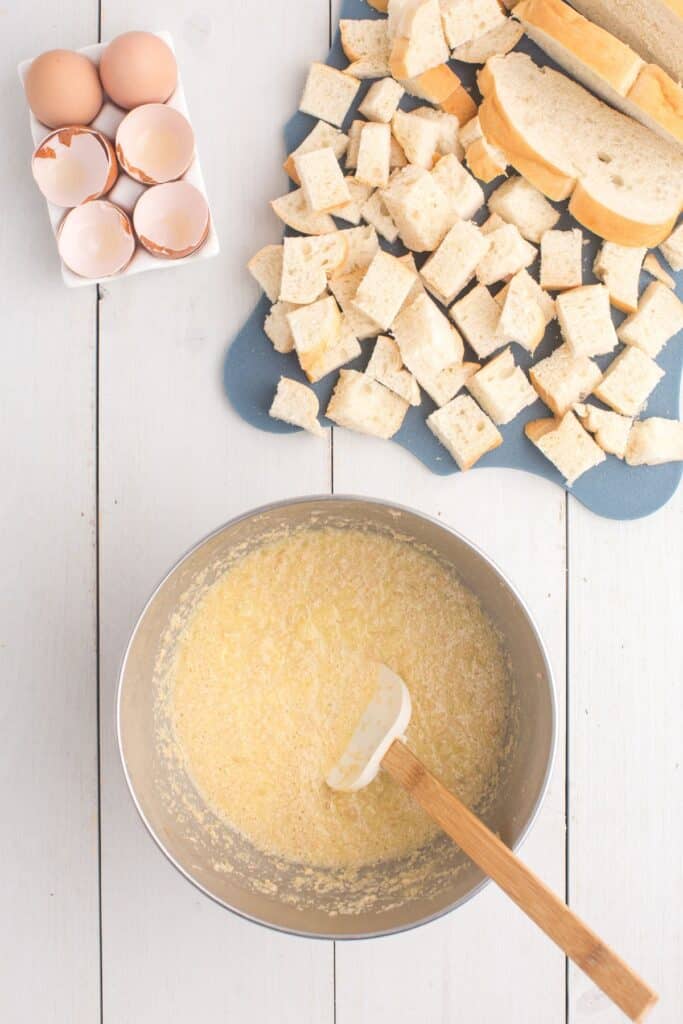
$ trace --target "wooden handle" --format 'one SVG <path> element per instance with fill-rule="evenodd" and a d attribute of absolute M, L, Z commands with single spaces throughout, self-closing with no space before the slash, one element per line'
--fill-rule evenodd
<path fill-rule="evenodd" d="M 511 897 L 524 912 L 634 1021 L 642 1021 L 646 1013 L 657 1001 L 657 995 L 609 948 L 493 833 L 456 797 L 443 786 L 402 742 L 395 741 L 385 755 L 382 764 L 386 771 L 416 799 L 424 809 L 474 862 Z"/>

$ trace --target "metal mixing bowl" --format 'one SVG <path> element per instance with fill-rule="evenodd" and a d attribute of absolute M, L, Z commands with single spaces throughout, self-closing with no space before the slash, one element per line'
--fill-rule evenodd
<path fill-rule="evenodd" d="M 353 527 L 399 534 L 434 551 L 478 597 L 501 634 L 509 655 L 517 709 L 516 734 L 506 773 L 485 819 L 509 846 L 517 846 L 532 823 L 547 787 L 555 743 L 555 714 L 553 684 L 547 655 L 527 608 L 511 584 L 482 552 L 448 527 L 408 509 L 369 499 L 331 496 L 306 498 L 274 504 L 237 518 L 204 539 L 175 565 L 153 593 L 134 629 L 121 668 L 118 693 L 118 737 L 123 766 L 133 800 L 157 845 L 184 876 L 220 904 L 251 920 L 296 934 L 337 939 L 383 935 L 422 924 L 460 905 L 483 887 L 484 875 L 444 836 L 434 841 L 424 855 L 422 882 L 406 896 L 402 889 L 405 865 L 399 862 L 386 863 L 352 880 L 330 875 L 325 886 L 302 883 L 301 873 L 259 852 L 207 812 L 188 778 L 174 772 L 159 740 L 157 681 L 163 668 L 162 639 L 183 619 L 178 610 L 193 605 L 187 597 L 212 581 L 234 554 L 254 547 L 274 531 L 326 526 Z M 349 899 L 356 906 L 346 911 L 346 887 L 354 890 Z M 372 899 L 363 900 L 363 890 L 372 888 Z"/>

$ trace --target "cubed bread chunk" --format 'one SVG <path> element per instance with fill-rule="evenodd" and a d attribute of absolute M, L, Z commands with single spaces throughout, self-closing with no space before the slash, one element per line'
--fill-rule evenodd
<path fill-rule="evenodd" d="M 279 381 L 276 392 L 269 410 L 269 415 L 291 425 L 302 428 L 318 437 L 325 437 L 325 432 L 318 420 L 319 406 L 318 398 L 310 388 L 301 382 L 282 376 Z"/>
<path fill-rule="evenodd" d="M 370 376 L 353 370 L 342 370 L 326 410 L 326 416 L 338 425 L 366 434 L 386 439 L 391 438 L 401 428 L 409 403 L 394 392 L 385 387 Z"/>
<path fill-rule="evenodd" d="M 433 301 L 425 293 L 421 293 L 409 304 L 405 306 L 393 322 L 392 328 L 404 364 L 424 387 L 423 380 L 431 380 L 448 367 L 462 362 L 464 351 L 462 339 Z"/>
<path fill-rule="evenodd" d="M 332 271 L 330 276 L 342 275 L 357 269 L 367 269 L 379 249 L 379 242 L 375 228 L 363 225 L 343 230 L 337 232 L 345 246 L 345 255 L 343 261 Z"/>
<path fill-rule="evenodd" d="M 610 363 L 600 383 L 593 391 L 596 397 L 616 411 L 626 416 L 637 416 L 644 406 L 649 396 L 665 373 L 657 364 L 638 348 L 628 347 Z"/>
<path fill-rule="evenodd" d="M 329 234 L 313 237 L 286 237 L 283 241 L 283 261 L 280 300 L 301 305 L 314 302 L 326 287 L 327 278 L 342 266 L 347 256 L 348 245 L 343 232 L 333 232 Z"/>
<path fill-rule="evenodd" d="M 498 214 L 492 213 L 486 219 L 481 226 L 482 233 L 489 234 L 491 233 L 499 228 L 504 226 L 506 222 Z"/>
<path fill-rule="evenodd" d="M 527 279 L 535 285 L 525 269 L 515 274 L 505 288 L 506 293 L 500 309 L 499 332 L 508 339 L 516 342 L 532 354 L 544 336 L 547 322 L 543 309 L 529 289 Z"/>
<path fill-rule="evenodd" d="M 296 184 L 301 185 L 296 169 L 296 157 L 308 152 L 327 147 L 332 148 L 338 160 L 341 160 L 345 153 L 349 142 L 348 136 L 336 128 L 324 121 L 318 121 L 299 146 L 289 154 L 283 165 L 286 172 Z"/>
<path fill-rule="evenodd" d="M 299 188 L 271 201 L 271 208 L 285 225 L 300 233 L 310 235 L 321 235 L 335 231 L 335 224 L 329 213 L 313 211 L 308 204 L 303 189 Z"/>
<path fill-rule="evenodd" d="M 449 60 L 449 50 L 444 35 L 439 4 L 439 0 L 414 0 L 411 4 L 401 5 L 398 29 L 391 48 L 390 67 L 393 77 L 399 80 L 412 78 Z"/>
<path fill-rule="evenodd" d="M 426 285 L 439 301 L 446 305 L 450 304 L 473 278 L 477 267 L 489 247 L 488 239 L 472 221 L 459 221 L 454 224 L 434 253 L 430 256 L 421 269 L 420 273 Z"/>
<path fill-rule="evenodd" d="M 326 64 L 314 61 L 310 67 L 299 107 L 300 111 L 336 126 L 341 127 L 355 98 L 361 83 L 358 79 Z"/>
<path fill-rule="evenodd" d="M 604 284 L 583 286 L 566 291 L 559 295 L 556 301 L 556 311 L 563 338 L 575 355 L 595 356 L 609 353 L 618 345 L 618 338 L 611 318 L 609 292 Z"/>
<path fill-rule="evenodd" d="M 659 465 L 667 462 L 683 460 L 683 422 L 659 417 L 652 417 L 634 422 L 628 441 L 626 452 L 626 461 L 630 466 L 647 465 Z"/>
<path fill-rule="evenodd" d="M 555 301 L 546 291 L 542 289 L 536 280 L 530 275 L 526 269 L 522 269 L 515 274 L 509 283 L 497 292 L 495 298 L 502 309 L 512 280 L 517 280 L 517 287 L 527 296 L 528 300 L 541 307 L 546 325 L 556 317 Z M 485 224 L 481 230 L 484 231 Z"/>
<path fill-rule="evenodd" d="M 517 175 L 511 177 L 494 191 L 488 199 L 488 208 L 492 213 L 496 213 L 506 221 L 515 225 L 526 240 L 539 244 L 545 232 L 552 229 L 559 220 L 560 214 L 548 201 L 544 195 L 524 178 Z"/>
<path fill-rule="evenodd" d="M 413 286 L 404 301 L 402 308 L 411 304 L 418 295 L 425 294 L 425 289 L 417 268 L 414 257 L 412 253 L 407 253 L 402 256 L 398 257 L 399 261 L 409 268 L 415 276 Z"/>
<path fill-rule="evenodd" d="M 634 312 L 638 306 L 639 283 L 640 273 L 646 251 L 646 247 L 631 247 L 623 246 L 604 240 L 592 266 L 594 274 L 608 289 L 610 301 L 615 307 L 625 312 Z"/>
<path fill-rule="evenodd" d="M 347 131 L 348 143 L 346 155 L 345 165 L 347 169 L 356 169 L 358 154 L 360 143 L 360 136 L 362 129 L 367 122 L 361 119 L 354 119 L 351 123 Z"/>
<path fill-rule="evenodd" d="M 358 286 L 365 274 L 365 269 L 359 268 L 346 274 L 333 277 L 329 282 L 329 288 L 342 310 L 352 332 L 359 341 L 377 336 L 377 328 L 373 320 L 361 313 L 353 304 Z"/>
<path fill-rule="evenodd" d="M 541 239 L 541 259 L 540 282 L 542 288 L 549 290 L 563 290 L 577 287 L 582 284 L 582 233 L 579 228 L 568 230 L 553 229 L 545 232 Z"/>
<path fill-rule="evenodd" d="M 488 289 L 482 285 L 477 285 L 451 307 L 449 314 L 474 350 L 479 359 L 485 359 L 511 340 L 504 335 L 500 328 L 500 307 Z"/>
<path fill-rule="evenodd" d="M 675 280 L 665 269 L 654 253 L 650 253 L 644 257 L 643 266 L 643 270 L 669 288 L 675 290 L 676 284 Z"/>
<path fill-rule="evenodd" d="M 479 404 L 497 425 L 503 425 L 511 421 L 524 409 L 538 400 L 538 396 L 522 369 L 516 365 L 510 348 L 506 348 L 468 380 L 467 388 Z"/>
<path fill-rule="evenodd" d="M 602 376 L 599 366 L 587 356 L 576 356 L 567 344 L 560 346 L 548 357 L 540 361 L 530 369 L 529 373 L 532 383 L 542 400 L 556 416 L 561 417 L 595 390 Z"/>
<path fill-rule="evenodd" d="M 409 95 L 428 101 L 446 112 L 454 114 L 462 125 L 475 115 L 477 109 L 474 101 L 463 85 L 456 73 L 445 63 L 431 68 L 421 74 L 401 83 Z"/>
<path fill-rule="evenodd" d="M 341 205 L 350 201 L 351 197 L 347 184 L 338 161 L 332 148 L 328 147 L 317 150 L 313 150 L 295 157 L 295 164 L 308 207 L 317 212 L 328 212 Z"/>
<path fill-rule="evenodd" d="M 678 271 L 683 270 L 683 221 L 674 230 L 665 241 L 660 244 L 660 249 L 668 263 L 674 271 Z"/>
<path fill-rule="evenodd" d="M 401 85 L 391 77 L 385 77 L 373 83 L 370 87 L 359 107 L 359 112 L 370 121 L 389 124 L 398 108 L 399 103 L 405 91 Z"/>
<path fill-rule="evenodd" d="M 471 64 L 485 64 L 489 58 L 499 55 L 504 55 L 514 48 L 523 34 L 523 27 L 508 17 L 503 24 L 493 28 L 478 37 L 455 48 L 452 52 L 453 59 Z"/>
<path fill-rule="evenodd" d="M 683 304 L 669 288 L 660 282 L 654 281 L 646 288 L 639 302 L 637 311 L 623 321 L 617 331 L 618 338 L 627 345 L 636 347 L 652 358 L 656 357 L 667 342 L 683 329 Z"/>
<path fill-rule="evenodd" d="M 381 191 L 377 190 L 370 195 L 361 208 L 361 216 L 366 222 L 374 227 L 376 231 L 390 243 L 395 242 L 399 234 L 397 227 L 387 210 L 383 200 Z"/>
<path fill-rule="evenodd" d="M 632 419 L 612 411 L 604 410 L 592 405 L 578 404 L 573 409 L 586 430 L 593 434 L 598 445 L 606 452 L 623 459 L 625 454 L 632 423 Z"/>
<path fill-rule="evenodd" d="M 436 375 L 424 374 L 420 384 L 437 406 L 442 407 L 452 400 L 459 391 L 466 385 L 468 380 L 481 368 L 480 364 L 475 362 L 464 362 L 454 364 L 446 368 Z"/>
<path fill-rule="evenodd" d="M 402 241 L 407 248 L 417 252 L 434 251 L 454 222 L 453 207 L 450 199 L 429 172 L 422 168 L 410 165 L 394 173 L 387 188 L 382 191 L 382 198 L 388 212 L 398 229 Z"/>
<path fill-rule="evenodd" d="M 287 317 L 289 313 L 299 307 L 289 302 L 276 301 L 272 306 L 264 322 L 264 332 L 272 343 L 275 351 L 285 354 L 294 350 L 294 341 Z"/>
<path fill-rule="evenodd" d="M 373 192 L 372 187 L 358 180 L 355 176 L 347 175 L 345 179 L 350 195 L 349 201 L 337 207 L 333 211 L 334 217 L 357 226 L 362 220 L 362 207 Z"/>
<path fill-rule="evenodd" d="M 489 182 L 506 173 L 508 160 L 503 151 L 489 143 L 484 136 L 479 117 L 476 115 L 461 127 L 459 134 L 460 141 L 465 151 L 465 159 L 470 170 L 476 178 L 485 182 Z M 491 214 L 500 221 L 499 226 L 506 222 L 496 214 Z"/>
<path fill-rule="evenodd" d="M 485 235 L 489 243 L 489 247 L 477 266 L 476 275 L 480 284 L 489 285 L 508 280 L 518 271 L 531 265 L 537 257 L 537 249 L 522 237 L 517 227 L 512 224 L 506 224 Z"/>
<path fill-rule="evenodd" d="M 281 244 L 263 246 L 249 261 L 246 267 L 264 291 L 271 303 L 276 302 L 279 296 L 282 276 L 283 248 Z"/>
<path fill-rule="evenodd" d="M 415 407 L 421 403 L 418 383 L 413 375 L 404 366 L 398 346 L 394 339 L 380 334 L 377 338 L 370 360 L 364 372 Z"/>
<path fill-rule="evenodd" d="M 453 49 L 480 37 L 490 30 L 505 23 L 506 17 L 497 0 L 440 0 L 441 14 L 447 44 Z"/>
<path fill-rule="evenodd" d="M 350 64 L 344 71 L 360 79 L 377 78 L 389 74 L 389 58 L 390 50 L 387 21 L 378 19 L 340 19 L 339 25 L 342 48 Z"/>
<path fill-rule="evenodd" d="M 457 219 L 468 220 L 484 205 L 485 199 L 484 193 L 480 185 L 459 161 L 455 154 L 447 154 L 439 159 L 431 172 L 431 176 L 433 180 L 447 197 L 451 207 L 451 214 L 450 227 Z"/>
<path fill-rule="evenodd" d="M 469 469 L 488 452 L 503 444 L 503 437 L 491 420 L 469 395 L 460 395 L 428 416 L 425 423 L 451 455 L 462 471 Z"/>
<path fill-rule="evenodd" d="M 379 330 L 387 330 L 394 320 L 413 286 L 415 277 L 412 271 L 391 254 L 378 250 L 359 285 L 354 301 L 355 308 L 374 321 Z"/>
<path fill-rule="evenodd" d="M 394 115 L 391 125 L 391 131 L 403 150 L 409 163 L 429 169 L 432 167 L 440 133 L 438 125 L 412 112 L 408 112 L 398 109 Z"/>
<path fill-rule="evenodd" d="M 362 127 L 356 170 L 356 179 L 373 187 L 385 187 L 388 183 L 390 171 L 390 152 L 391 132 L 390 125 L 376 122 L 369 122 Z"/>
<path fill-rule="evenodd" d="M 441 155 L 454 154 L 459 161 L 463 158 L 464 151 L 459 139 L 459 122 L 455 115 L 434 108 L 430 106 L 422 106 L 415 109 L 412 113 L 416 116 L 427 120 L 437 126 L 438 130 L 436 149 L 436 154 Z"/>
<path fill-rule="evenodd" d="M 605 453 L 581 425 L 574 414 L 570 410 L 560 419 L 550 418 L 531 421 L 525 425 L 524 430 L 526 435 L 555 466 L 570 486 L 584 473 L 605 460 Z"/>
<path fill-rule="evenodd" d="M 294 347 L 302 369 L 312 381 L 318 379 L 317 371 L 322 354 L 338 345 L 341 333 L 342 316 L 336 301 L 333 296 L 326 296 L 308 305 L 302 306 L 290 312 L 287 318 L 294 342 Z"/>

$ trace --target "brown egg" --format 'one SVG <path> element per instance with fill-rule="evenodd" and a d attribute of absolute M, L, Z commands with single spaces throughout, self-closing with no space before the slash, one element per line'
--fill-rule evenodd
<path fill-rule="evenodd" d="M 182 176 L 191 164 L 194 156 L 194 135 L 191 125 L 181 113 L 168 105 L 153 103 L 138 107 L 128 113 L 118 127 L 116 138 L 116 152 L 123 170 L 136 180 L 144 184 L 158 184 L 175 180 Z"/>
<path fill-rule="evenodd" d="M 209 233 L 210 217 L 206 199 L 193 185 L 183 180 L 151 187 L 138 200 L 133 213 L 133 223 L 140 242 L 153 256 L 170 259 L 178 259 L 191 254 L 203 245 Z"/>
<path fill-rule="evenodd" d="M 148 103 L 164 103 L 172 94 L 175 89 L 177 80 L 177 67 L 174 54 L 163 40 L 152 33 L 134 31 L 122 34 L 110 42 L 102 55 L 100 63 L 100 76 L 105 90 L 114 103 L 127 110 Z"/>
<path fill-rule="evenodd" d="M 56 130 L 44 138 L 33 154 L 32 169 L 34 178 L 40 190 L 48 201 L 60 207 L 74 207 L 87 201 L 101 197 L 113 187 L 118 175 L 118 167 L 113 146 L 108 138 L 94 129 L 80 126 L 73 126 Z"/>
<path fill-rule="evenodd" d="M 58 231 L 58 249 L 64 264 L 76 274 L 89 279 L 101 279 L 120 272 L 128 265 L 135 251 L 135 242 L 131 223 L 126 213 L 108 200 L 93 200 L 71 210 L 62 221 Z"/>
<path fill-rule="evenodd" d="M 30 109 L 39 121 L 52 129 L 75 125 L 87 125 L 96 117 L 102 105 L 103 95 L 96 67 L 86 56 L 73 51 L 57 49 L 43 53 L 31 63 L 25 79 L 25 92 Z"/>

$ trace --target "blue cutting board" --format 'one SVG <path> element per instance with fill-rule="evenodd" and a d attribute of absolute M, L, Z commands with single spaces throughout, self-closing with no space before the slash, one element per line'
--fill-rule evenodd
<path fill-rule="evenodd" d="M 296 429 L 269 417 L 267 412 L 281 374 L 305 381 L 294 352 L 284 356 L 275 352 L 262 327 L 270 304 L 264 295 L 231 344 L 224 365 L 224 387 L 231 402 L 240 415 L 253 426 L 272 433 L 286 433 Z M 599 515 L 616 519 L 634 519 L 648 515 L 665 504 L 677 488 L 683 469 L 683 463 L 672 463 L 654 467 L 630 467 L 611 455 L 604 463 L 586 473 L 569 489 L 584 505 Z M 522 426 L 530 419 L 551 415 L 540 400 L 501 429 L 505 444 L 482 458 L 474 468 L 511 467 L 542 476 L 566 489 L 562 476 L 525 437 Z M 423 392 L 421 406 L 409 408 L 401 429 L 392 440 L 412 453 L 432 471 L 445 477 L 460 470 L 424 423 L 436 406 Z M 680 336 L 669 341 L 657 360 L 666 373 L 652 394 L 643 415 L 679 418 L 681 368 L 683 363 L 683 344 Z M 536 360 L 545 357 L 561 342 L 557 321 L 552 322 L 533 359 L 519 345 L 514 345 L 516 360 L 526 370 Z M 297 112 L 284 128 L 284 155 L 296 148 L 316 122 L 311 117 Z M 584 230 L 584 284 L 595 280 L 591 267 L 601 240 Z M 371 18 L 380 16 L 361 0 L 344 0 L 342 18 Z M 452 61 L 453 68 L 478 102 L 476 67 Z M 324 411 L 338 374 L 333 372 L 313 387 Z M 516 49 L 529 53 L 537 63 L 554 66 L 544 53 L 524 36 Z M 327 62 L 341 69 L 347 65 L 337 34 Z M 373 341 L 363 343 L 363 355 L 347 366 L 363 370 L 370 356 Z M 562 214 L 558 227 L 574 226 L 564 204 L 555 204 Z M 348 125 L 371 82 L 366 82 L 359 92 L 355 106 L 348 115 Z M 402 104 L 407 110 L 421 103 L 406 96 Z M 390 246 L 382 240 L 383 247 L 400 255 L 404 250 L 400 245 Z M 613 354 L 596 359 L 602 369 L 612 360 Z M 640 291 L 653 279 L 643 272 Z M 488 193 L 500 184 L 500 178 L 484 189 Z M 613 311 L 615 325 L 623 319 L 623 314 Z M 678 276 L 677 292 L 681 295 L 683 274 Z M 486 215 L 482 209 L 477 219 L 482 220 Z M 306 70 L 302 67 L 302 87 Z M 423 262 L 428 253 L 417 260 Z M 471 352 L 465 358 L 475 358 Z"/>

